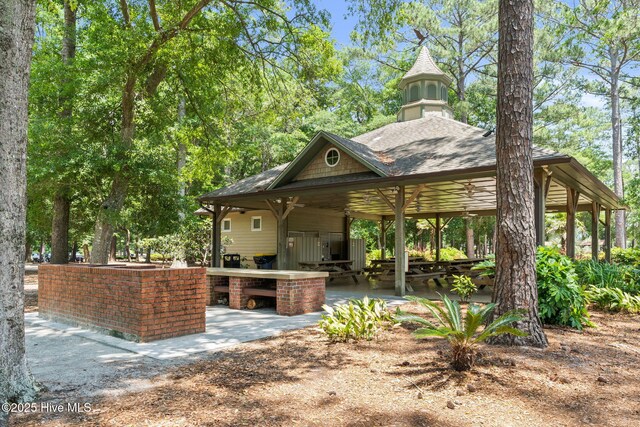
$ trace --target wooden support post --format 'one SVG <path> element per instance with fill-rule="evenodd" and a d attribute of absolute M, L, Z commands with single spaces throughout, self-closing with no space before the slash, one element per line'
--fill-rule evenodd
<path fill-rule="evenodd" d="M 576 241 L 575 230 L 576 215 L 578 200 L 580 195 L 578 191 L 571 188 L 567 188 L 567 201 L 566 240 L 566 255 L 572 258 L 575 258 L 575 245 Z"/>
<path fill-rule="evenodd" d="M 286 204 L 284 200 L 278 205 L 277 230 L 277 257 L 276 262 L 278 270 L 284 270 L 288 268 L 288 258 L 287 254 L 288 250 L 288 215 L 285 215 L 286 209 Z"/>
<path fill-rule="evenodd" d="M 382 260 L 386 260 L 386 240 L 387 226 L 386 221 L 383 216 L 381 220 L 380 225 L 380 234 L 381 258 Z"/>
<path fill-rule="evenodd" d="M 211 266 L 215 268 L 221 266 L 221 225 L 222 220 L 221 216 L 221 206 L 217 203 L 214 207 L 212 215 L 212 247 Z"/>
<path fill-rule="evenodd" d="M 349 259 L 350 245 L 350 232 L 352 220 L 350 216 L 345 215 L 344 220 L 344 226 L 343 230 L 344 234 L 343 243 L 343 259 Z"/>
<path fill-rule="evenodd" d="M 591 240 L 592 258 L 594 261 L 598 261 L 599 249 L 599 241 L 598 234 L 600 211 L 601 207 L 599 203 L 592 201 L 592 225 L 591 229 L 592 233 Z"/>
<path fill-rule="evenodd" d="M 398 296 L 404 296 L 406 292 L 405 261 L 405 235 L 404 212 L 403 208 L 405 197 L 405 190 L 404 186 L 399 187 L 395 197 L 395 294 Z"/>
<path fill-rule="evenodd" d="M 536 245 L 541 246 L 545 245 L 546 237 L 545 233 L 546 227 L 545 222 L 546 202 L 546 198 L 550 182 L 550 178 L 545 170 L 541 168 L 536 168 L 534 171 L 534 188 L 535 218 L 536 241 Z"/>
<path fill-rule="evenodd" d="M 440 256 L 442 240 L 442 232 L 441 219 L 440 214 L 436 214 L 435 221 L 435 243 L 436 247 L 435 254 L 435 259 L 436 261 L 440 261 Z"/>
<path fill-rule="evenodd" d="M 604 243 L 605 259 L 607 262 L 611 262 L 611 209 L 606 208 L 605 213 L 605 234 Z"/>

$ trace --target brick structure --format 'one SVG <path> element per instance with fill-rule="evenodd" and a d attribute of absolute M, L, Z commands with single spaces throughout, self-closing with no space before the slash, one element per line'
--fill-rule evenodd
<path fill-rule="evenodd" d="M 204 332 L 207 291 L 205 268 L 165 269 L 149 269 L 72 265 L 40 265 L 38 274 L 39 312 L 40 317 L 77 325 L 93 327 L 112 335 L 135 341 L 145 342 L 184 335 Z"/>
<path fill-rule="evenodd" d="M 310 278 L 308 279 L 277 280 L 277 296 L 276 309 L 278 314 L 283 315 L 294 315 L 307 313 L 321 310 L 325 302 L 326 278 Z"/>
<path fill-rule="evenodd" d="M 214 287 L 228 286 L 229 307 L 233 309 L 244 309 L 251 295 L 246 292 L 246 288 L 275 289 L 277 313 L 281 315 L 297 315 L 321 310 L 325 300 L 326 279 L 329 273 L 323 272 L 310 272 L 275 270 L 241 269 L 209 268 L 207 272 L 208 304 L 216 305 L 221 293 L 216 291 Z"/>

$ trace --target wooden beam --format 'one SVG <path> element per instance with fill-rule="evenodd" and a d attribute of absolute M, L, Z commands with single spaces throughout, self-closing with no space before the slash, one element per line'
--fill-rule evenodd
<path fill-rule="evenodd" d="M 295 207 L 295 205 L 299 199 L 300 198 L 296 196 L 290 201 L 292 202 L 287 203 L 286 208 L 284 211 L 283 215 L 283 219 L 286 219 L 290 213 Z"/>
<path fill-rule="evenodd" d="M 349 216 L 345 216 L 344 219 L 344 227 L 343 250 L 343 255 L 344 259 L 350 259 L 349 255 L 350 245 L 350 232 L 351 228 L 352 220 Z"/>
<path fill-rule="evenodd" d="M 219 216 L 217 219 L 218 223 L 221 223 L 223 219 L 224 219 L 231 210 L 233 208 L 230 206 L 225 206 L 221 211 Z"/>
<path fill-rule="evenodd" d="M 611 209 L 605 209 L 605 239 L 604 243 L 605 259 L 607 262 L 611 262 Z"/>
<path fill-rule="evenodd" d="M 406 292 L 405 261 L 405 231 L 403 203 L 405 198 L 405 190 L 404 186 L 401 186 L 395 196 L 395 271 L 395 294 L 398 296 L 404 296 Z"/>
<path fill-rule="evenodd" d="M 221 266 L 220 260 L 221 256 L 221 221 L 217 221 L 221 214 L 221 208 L 219 204 L 215 204 L 214 207 L 212 217 L 212 247 L 211 266 L 215 268 Z"/>
<path fill-rule="evenodd" d="M 546 171 L 542 168 L 536 168 L 534 171 L 534 211 L 535 221 L 536 241 L 536 245 L 541 246 L 545 245 L 546 237 L 545 233 L 546 229 L 545 219 L 546 207 L 546 198 L 549 187 L 550 179 Z"/>
<path fill-rule="evenodd" d="M 281 201 L 278 206 L 277 229 L 277 258 L 276 260 L 277 268 L 281 270 L 287 269 L 288 265 L 288 258 L 287 254 L 288 250 L 288 219 L 284 216 L 285 208 L 285 202 Z"/>
<path fill-rule="evenodd" d="M 381 258 L 382 260 L 386 260 L 386 233 L 387 231 L 386 222 L 385 218 L 380 221 L 380 242 Z"/>
<path fill-rule="evenodd" d="M 576 212 L 580 195 L 578 191 L 569 187 L 567 190 L 567 204 L 566 209 L 567 213 L 566 228 L 566 255 L 572 258 L 575 258 L 575 232 Z"/>
<path fill-rule="evenodd" d="M 601 209 L 600 204 L 592 200 L 592 213 L 591 211 L 592 219 L 592 237 L 591 242 L 592 256 L 592 260 L 597 261 L 598 259 L 599 251 L 599 247 L 598 231 L 600 211 Z"/>
<path fill-rule="evenodd" d="M 380 189 L 376 188 L 376 191 L 382 200 L 389 206 L 391 210 L 395 212 L 395 210 L 396 210 L 394 205 L 386 196 Z"/>
<path fill-rule="evenodd" d="M 425 186 L 426 185 L 422 184 L 416 187 L 411 195 L 404 203 L 402 208 L 404 213 L 405 212 L 409 205 L 418 197 Z"/>
<path fill-rule="evenodd" d="M 269 209 L 277 220 L 279 219 L 279 214 L 276 208 L 272 203 L 270 200 L 265 200 L 265 202 L 267 205 Z"/>
<path fill-rule="evenodd" d="M 440 214 L 436 214 L 435 221 L 435 241 L 436 247 L 435 254 L 436 252 L 435 259 L 436 261 L 440 261 L 440 253 L 442 241 L 442 230 Z"/>

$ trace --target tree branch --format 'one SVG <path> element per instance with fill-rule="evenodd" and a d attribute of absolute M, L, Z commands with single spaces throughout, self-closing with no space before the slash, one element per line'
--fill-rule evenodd
<path fill-rule="evenodd" d="M 131 25 L 130 18 L 129 9 L 126 0 L 120 0 L 120 6 L 121 12 L 123 16 L 125 26 L 129 27 Z"/>
<path fill-rule="evenodd" d="M 149 0 L 149 5 L 150 13 L 153 24 L 156 31 L 161 31 L 161 28 L 159 19 L 156 8 L 155 1 L 156 0 Z"/>

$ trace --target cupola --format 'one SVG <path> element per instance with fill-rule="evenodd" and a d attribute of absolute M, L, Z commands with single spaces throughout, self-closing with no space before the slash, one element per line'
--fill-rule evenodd
<path fill-rule="evenodd" d="M 448 88 L 452 81 L 435 63 L 427 47 L 423 45 L 414 64 L 401 80 L 399 87 L 402 92 L 403 104 L 398 114 L 398 121 L 407 121 L 422 118 L 429 114 L 436 114 L 449 118 L 453 118 L 453 112 L 448 103 Z"/>

